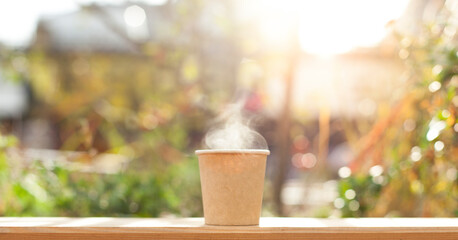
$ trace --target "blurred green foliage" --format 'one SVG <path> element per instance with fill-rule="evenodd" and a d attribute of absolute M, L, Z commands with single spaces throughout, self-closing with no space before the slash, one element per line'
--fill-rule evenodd
<path fill-rule="evenodd" d="M 365 217 L 368 212 L 374 209 L 376 201 L 380 195 L 380 192 L 382 188 L 381 184 L 374 183 L 373 177 L 364 175 L 360 175 L 343 179 L 339 182 L 338 189 L 338 194 L 341 200 L 342 199 L 344 204 L 341 210 L 342 212 L 342 216 L 347 217 L 349 216 L 354 217 Z M 350 195 L 353 195 L 350 191 L 354 191 L 354 197 Z"/>
<path fill-rule="evenodd" d="M 130 169 L 125 172 L 113 174 L 106 174 L 84 173 L 71 171 L 61 166 L 46 166 L 38 160 L 25 168 L 14 169 L 10 164 L 6 155 L 5 148 L 14 146 L 16 139 L 10 136 L 0 136 L 2 145 L 0 150 L 0 192 L 2 197 L 0 201 L 0 214 L 7 216 L 123 216 L 156 217 L 163 215 L 200 216 L 202 211 L 200 201 L 200 190 L 197 159 L 192 157 L 170 166 L 163 172 L 140 172 Z"/>
<path fill-rule="evenodd" d="M 400 49 L 400 56 L 409 68 L 411 87 L 387 116 L 382 116 L 371 131 L 365 138 L 365 143 L 352 166 L 353 175 L 338 182 L 339 197 L 334 204 L 341 209 L 343 217 L 378 217 L 382 216 L 423 217 L 456 217 L 458 213 L 458 180 L 457 176 L 458 156 L 458 114 L 456 110 L 458 85 L 458 47 L 455 37 L 447 35 L 446 27 L 454 27 L 444 16 L 443 20 L 425 27 L 423 34 L 417 37 L 399 35 Z M 354 190 L 355 196 L 347 193 Z"/>
<path fill-rule="evenodd" d="M 208 122 L 233 94 L 234 68 L 240 60 L 234 45 L 229 11 L 215 17 L 225 24 L 216 37 L 211 34 L 206 34 L 201 22 L 204 1 L 182 1 L 162 6 L 160 10 L 169 18 L 164 20 L 172 30 L 170 39 L 181 39 L 184 31 L 192 30 L 198 32 L 191 41 L 162 41 L 130 42 L 139 51 L 135 53 L 123 53 L 96 51 L 58 51 L 52 48 L 47 31 L 38 31 L 36 41 L 25 51 L 9 51 L 1 46 L 0 64 L 3 74 L 9 74 L 8 79 L 19 79 L 30 86 L 33 100 L 25 119 L 44 119 L 53 129 L 49 135 L 56 144 L 47 148 L 88 153 L 92 156 L 102 153 L 118 154 L 131 160 L 126 171 L 115 174 L 86 173 L 68 169 L 56 162 L 54 167 L 45 166 L 39 162 L 23 162 L 9 155 L 7 147 L 1 147 L 0 178 L 0 215 L 61 216 L 156 216 L 163 214 L 176 214 L 182 216 L 202 216 L 202 207 L 197 159 L 187 155 L 201 146 L 201 139 Z M 100 9 L 95 5 L 83 6 L 82 11 L 99 17 Z M 210 42 L 219 48 L 218 54 L 202 54 L 208 45 L 201 42 Z M 0 140 L 13 138 L 0 135 Z M 219 3 L 207 1 L 206 6 Z M 23 148 L 19 142 L 14 148 Z M 89 156 L 86 163 L 93 161 Z M 204 66 L 212 66 L 210 70 Z"/>

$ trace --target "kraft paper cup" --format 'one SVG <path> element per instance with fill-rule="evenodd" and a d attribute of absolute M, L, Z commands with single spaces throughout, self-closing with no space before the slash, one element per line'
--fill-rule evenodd
<path fill-rule="evenodd" d="M 261 211 L 265 172 L 266 166 L 266 157 L 271 153 L 267 150 L 197 150 L 196 153 L 198 155 L 202 193 L 205 223 L 209 225 L 258 225 Z"/>

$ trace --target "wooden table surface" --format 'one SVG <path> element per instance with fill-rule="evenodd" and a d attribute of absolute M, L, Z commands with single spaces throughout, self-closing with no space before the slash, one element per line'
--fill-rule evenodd
<path fill-rule="evenodd" d="M 15 239 L 157 239 L 353 239 L 448 239 L 458 240 L 458 218 L 357 218 L 335 219 L 299 218 L 261 218 L 260 226 L 205 226 L 203 218 L 178 218 L 174 219 L 162 218 L 107 218 L 103 217 L 97 218 L 32 218 L 0 217 L 0 240 Z"/>

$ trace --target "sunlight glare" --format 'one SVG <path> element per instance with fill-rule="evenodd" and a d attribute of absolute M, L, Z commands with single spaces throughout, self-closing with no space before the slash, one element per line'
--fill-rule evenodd
<path fill-rule="evenodd" d="M 375 1 L 353 0 L 344 1 L 334 0 L 324 0 L 322 1 L 305 1 L 301 2 L 301 8 L 299 28 L 299 39 L 302 50 L 308 53 L 319 55 L 331 55 L 345 53 L 357 47 L 371 47 L 376 45 L 383 39 L 386 34 L 386 24 L 390 21 L 399 18 L 406 8 L 408 1 L 406 0 L 396 1 L 392 0 L 382 1 Z"/>

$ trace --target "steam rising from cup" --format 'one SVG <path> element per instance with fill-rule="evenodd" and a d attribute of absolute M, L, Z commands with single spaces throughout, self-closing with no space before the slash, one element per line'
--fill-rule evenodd
<path fill-rule="evenodd" d="M 241 106 L 239 105 L 232 106 L 219 117 L 219 122 L 222 122 L 219 127 L 212 129 L 206 134 L 205 143 L 209 149 L 268 149 L 267 143 L 263 136 L 254 130 L 250 128 L 247 120 L 243 118 Z"/>

